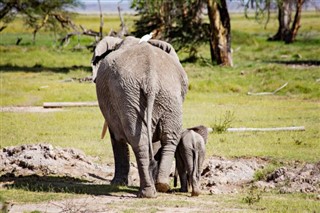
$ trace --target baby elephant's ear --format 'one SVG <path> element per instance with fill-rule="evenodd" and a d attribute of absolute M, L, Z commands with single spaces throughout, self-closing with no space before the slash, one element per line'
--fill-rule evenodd
<path fill-rule="evenodd" d="M 152 45 L 161 49 L 170 55 L 176 60 L 179 62 L 179 60 L 178 56 L 175 51 L 171 44 L 167 43 L 168 42 L 152 39 L 147 42 L 150 43 Z"/>

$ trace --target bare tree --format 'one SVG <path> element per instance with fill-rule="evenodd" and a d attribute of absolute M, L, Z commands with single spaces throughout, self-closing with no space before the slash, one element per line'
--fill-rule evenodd
<path fill-rule="evenodd" d="M 268 23 L 270 15 L 270 10 L 273 5 L 276 5 L 278 10 L 278 28 L 277 33 L 268 39 L 270 41 L 284 41 L 287 43 L 292 43 L 295 39 L 297 35 L 299 29 L 301 25 L 300 23 L 302 10 L 302 7 L 306 0 L 266 0 L 262 1 L 258 0 L 251 0 L 253 9 L 255 9 L 255 15 L 257 19 L 260 16 L 264 16 L 264 14 L 267 14 L 267 19 L 266 24 Z M 247 10 L 249 3 L 245 4 Z M 246 15 L 247 11 L 245 9 Z M 292 17 L 293 15 L 294 13 L 294 17 Z"/>
<path fill-rule="evenodd" d="M 285 38 L 284 39 L 285 42 L 288 43 L 292 43 L 295 39 L 297 35 L 299 29 L 301 25 L 300 23 L 302 10 L 302 7 L 305 1 L 306 0 L 296 0 L 296 6 L 295 4 L 296 10 L 296 11 L 292 25 L 290 31 L 287 33 Z"/>
<path fill-rule="evenodd" d="M 98 0 L 99 9 L 100 13 L 100 22 L 99 33 L 100 41 L 102 39 L 103 35 L 103 24 L 104 26 L 103 18 L 103 14 L 101 5 L 100 0 Z"/>

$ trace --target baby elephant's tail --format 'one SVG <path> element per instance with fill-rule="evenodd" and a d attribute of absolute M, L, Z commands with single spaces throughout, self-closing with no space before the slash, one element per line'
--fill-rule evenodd
<path fill-rule="evenodd" d="M 191 177 L 192 182 L 196 180 L 198 180 L 198 175 L 199 159 L 199 152 L 195 150 L 193 150 L 193 163 L 192 178 Z M 192 183 L 193 186 L 196 183 Z"/>

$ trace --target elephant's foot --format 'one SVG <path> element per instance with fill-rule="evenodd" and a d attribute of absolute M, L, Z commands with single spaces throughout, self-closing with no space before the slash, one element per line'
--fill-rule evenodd
<path fill-rule="evenodd" d="M 139 192 L 137 196 L 140 198 L 155 198 L 157 197 L 157 193 L 154 187 L 146 187 L 144 188 L 139 190 Z"/>
<path fill-rule="evenodd" d="M 188 192 L 188 188 L 186 188 L 182 187 L 184 188 L 180 188 L 180 192 Z"/>
<path fill-rule="evenodd" d="M 191 196 L 199 196 L 201 194 L 200 190 L 194 190 L 193 192 L 192 190 Z"/>
<path fill-rule="evenodd" d="M 128 178 L 126 177 L 114 177 L 111 182 L 111 185 L 122 186 L 128 186 Z"/>
<path fill-rule="evenodd" d="M 169 184 L 165 183 L 158 183 L 160 182 L 156 183 L 156 188 L 158 192 L 167 192 L 171 189 L 170 188 Z"/>

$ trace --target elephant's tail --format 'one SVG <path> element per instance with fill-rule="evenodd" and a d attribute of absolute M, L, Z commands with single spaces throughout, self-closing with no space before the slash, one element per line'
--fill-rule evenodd
<path fill-rule="evenodd" d="M 155 180 L 157 174 L 154 174 L 159 172 L 157 170 L 156 172 L 158 166 L 157 162 L 154 157 L 153 147 L 152 142 L 152 118 L 153 106 L 155 98 L 155 94 L 153 93 L 149 93 L 151 94 L 147 94 L 147 130 L 149 149 L 149 170 L 151 173 L 151 177 L 152 175 Z"/>
<path fill-rule="evenodd" d="M 154 156 L 152 142 L 152 119 L 153 105 L 155 100 L 155 96 L 152 92 L 148 94 L 147 95 L 147 131 L 149 147 L 149 157 L 150 161 L 154 161 Z"/>

